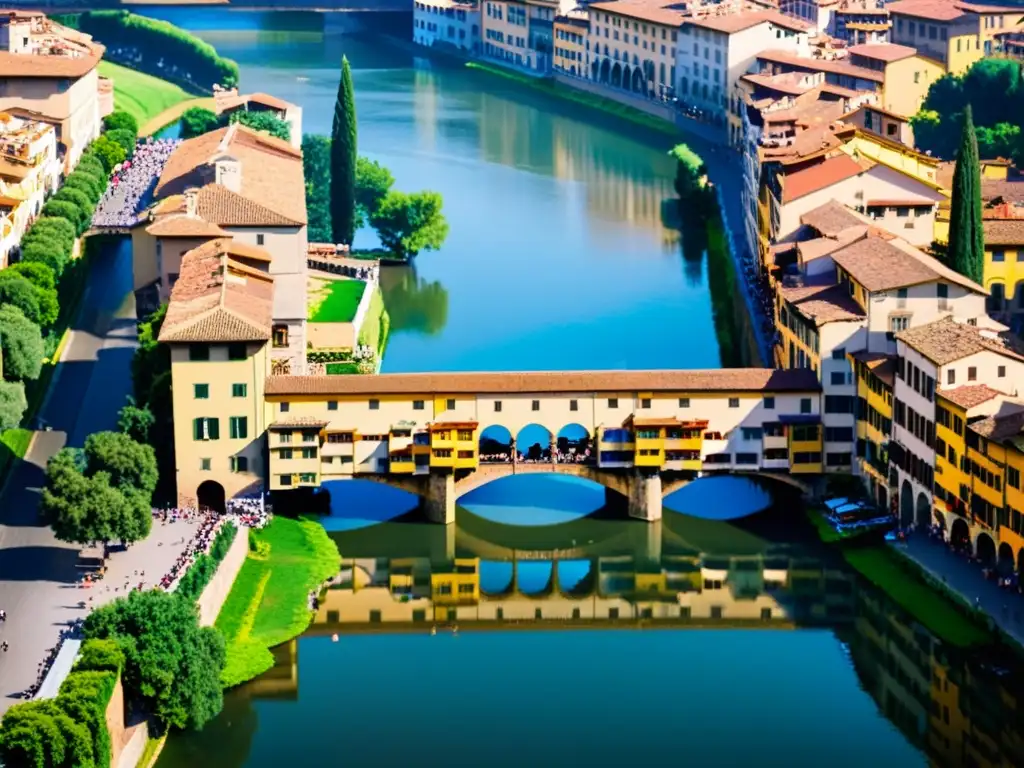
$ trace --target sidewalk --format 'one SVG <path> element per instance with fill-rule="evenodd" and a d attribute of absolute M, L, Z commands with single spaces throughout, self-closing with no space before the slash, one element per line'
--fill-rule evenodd
<path fill-rule="evenodd" d="M 899 549 L 971 604 L 978 604 L 995 622 L 999 627 L 1019 643 L 1024 646 L 1024 596 L 998 587 L 994 582 L 985 579 L 979 566 L 951 552 L 945 544 L 923 535 L 916 535 L 908 538 L 906 545 L 901 545 Z"/>

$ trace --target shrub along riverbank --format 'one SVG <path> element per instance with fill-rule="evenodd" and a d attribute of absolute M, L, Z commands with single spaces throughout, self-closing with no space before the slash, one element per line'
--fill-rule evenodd
<path fill-rule="evenodd" d="M 341 560 L 336 545 L 317 521 L 308 519 L 297 520 L 276 515 L 265 529 L 250 531 L 250 551 L 221 610 L 215 625 L 225 636 L 227 643 L 227 659 L 221 680 L 226 688 L 251 680 L 273 666 L 273 657 L 269 649 L 298 636 L 308 627 L 312 617 L 308 601 L 309 594 L 338 572 Z"/>

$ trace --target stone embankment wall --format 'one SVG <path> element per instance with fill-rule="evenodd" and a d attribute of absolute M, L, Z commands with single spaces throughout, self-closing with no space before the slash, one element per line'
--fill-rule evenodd
<path fill-rule="evenodd" d="M 233 585 L 235 579 L 248 553 L 248 527 L 239 527 L 231 547 L 226 555 L 219 565 L 213 578 L 203 591 L 197 602 L 200 613 L 200 626 L 212 626 Z"/>

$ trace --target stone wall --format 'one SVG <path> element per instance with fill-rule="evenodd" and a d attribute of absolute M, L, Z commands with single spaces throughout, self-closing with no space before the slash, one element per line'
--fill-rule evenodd
<path fill-rule="evenodd" d="M 214 576 L 208 585 L 204 589 L 197 602 L 200 613 L 200 625 L 205 626 L 212 626 L 231 589 L 235 579 L 248 553 L 248 527 L 239 527 L 232 545 L 225 557 L 220 563 Z"/>

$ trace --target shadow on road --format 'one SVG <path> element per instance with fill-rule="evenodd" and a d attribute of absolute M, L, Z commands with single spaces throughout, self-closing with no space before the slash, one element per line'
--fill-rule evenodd
<path fill-rule="evenodd" d="M 46 581 L 70 584 L 76 582 L 75 564 L 78 554 L 76 549 L 55 545 L 53 546 L 32 546 L 14 547 L 3 550 L 3 556 L 0 560 L 0 581 L 24 582 L 31 581 Z"/>

